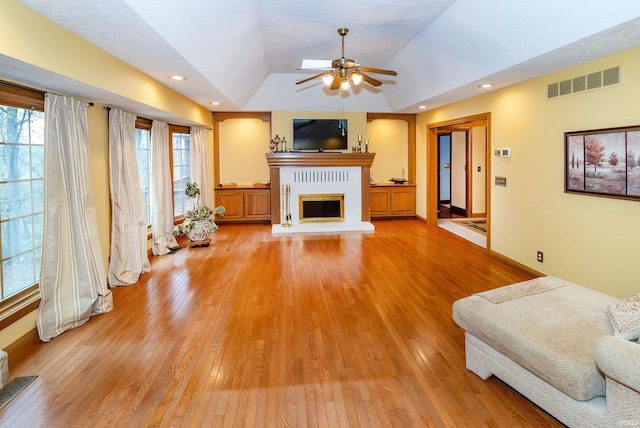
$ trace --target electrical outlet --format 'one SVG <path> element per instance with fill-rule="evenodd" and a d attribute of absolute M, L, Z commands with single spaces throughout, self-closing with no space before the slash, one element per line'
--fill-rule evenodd
<path fill-rule="evenodd" d="M 541 263 L 543 263 L 543 252 L 539 251 L 537 251 L 537 261 Z"/>

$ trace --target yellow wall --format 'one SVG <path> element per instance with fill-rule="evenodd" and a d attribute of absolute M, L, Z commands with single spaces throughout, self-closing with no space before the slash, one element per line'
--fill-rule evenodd
<path fill-rule="evenodd" d="M 198 123 L 212 128 L 211 112 L 157 81 L 76 36 L 14 0 L 3 0 L 0 16 L 0 54 L 89 85 L 105 90 L 169 114 L 173 117 L 183 118 L 185 123 Z M 107 112 L 102 104 L 96 102 L 94 106 L 88 109 L 88 122 L 91 178 L 94 195 L 102 254 L 106 273 L 110 248 L 110 209 Z M 35 311 L 0 332 L 0 349 L 5 348 L 35 327 Z M 213 141 L 211 131 L 208 135 L 208 144 L 213 154 Z M 0 69 L 0 79 L 4 78 Z"/>
<path fill-rule="evenodd" d="M 371 173 L 374 177 L 376 183 L 387 182 L 393 177 L 402 177 L 403 169 L 407 179 L 408 175 L 408 147 L 407 143 L 408 135 L 408 123 L 404 120 L 382 119 L 377 119 L 367 123 L 367 137 L 369 140 L 369 151 L 376 154 L 374 161 L 371 168 Z"/>
<path fill-rule="evenodd" d="M 626 297 L 640 291 L 637 268 L 640 251 L 640 201 L 630 201 L 564 193 L 564 132 L 638 125 L 637 95 L 640 91 L 640 47 L 600 59 L 532 80 L 419 114 L 417 118 L 418 171 L 426 171 L 426 125 L 491 111 L 492 120 L 490 150 L 506 147 L 512 148 L 512 158 L 492 157 L 489 181 L 493 182 L 495 176 L 507 177 L 507 187 L 497 187 L 491 184 L 491 250 L 546 274 L 558 276 L 619 297 Z M 623 80 L 620 85 L 547 100 L 546 93 L 548 84 L 620 65 Z M 435 215 L 426 211 L 426 174 L 418 174 L 418 212 L 420 216 Z M 536 262 L 536 250 L 544 251 L 544 264 Z"/>
<path fill-rule="evenodd" d="M 90 159 L 92 187 L 96 212 L 99 236 L 105 271 L 107 270 L 110 251 L 110 232 L 111 214 L 109 180 L 108 123 L 108 112 L 104 109 L 104 105 L 96 104 L 88 110 L 89 153 Z"/>
<path fill-rule="evenodd" d="M 357 138 L 358 134 L 362 134 L 362 139 L 371 138 L 366 135 L 367 129 L 366 112 L 343 112 L 339 115 L 338 111 L 333 112 L 319 111 L 274 111 L 272 114 L 272 138 L 277 134 L 281 137 L 285 137 L 288 142 L 293 143 L 293 119 L 347 119 L 348 123 L 348 141 L 349 147 L 357 144 Z"/>
<path fill-rule="evenodd" d="M 481 216 L 486 215 L 486 154 L 486 126 L 477 126 L 471 128 L 470 132 L 471 142 L 471 171 L 472 201 L 471 212 L 472 216 Z"/>
<path fill-rule="evenodd" d="M 293 118 L 339 118 L 338 112 L 326 112 L 306 111 L 302 112 L 284 111 L 272 111 L 271 136 L 269 132 L 269 124 L 253 118 L 230 118 L 219 123 L 220 142 L 219 146 L 220 168 L 220 183 L 250 184 L 269 180 L 269 170 L 264 153 L 269 152 L 269 140 L 277 134 L 281 138 L 285 137 L 291 150 L 293 141 L 292 126 Z M 377 154 L 371 170 L 377 182 L 386 182 L 392 177 L 401 177 L 403 168 L 408 175 L 408 126 L 406 120 L 378 119 L 367 123 L 366 112 L 344 112 L 342 118 L 348 119 L 348 136 L 349 146 L 357 145 L 357 134 L 362 134 L 363 141 L 369 139 L 370 144 L 369 151 Z"/>
<path fill-rule="evenodd" d="M 221 183 L 251 184 L 263 181 L 268 182 L 270 178 L 269 168 L 264 154 L 270 151 L 269 144 L 271 137 L 269 133 L 269 123 L 255 118 L 231 118 L 220 122 L 219 127 L 220 144 L 219 149 L 220 165 L 220 179 Z"/>

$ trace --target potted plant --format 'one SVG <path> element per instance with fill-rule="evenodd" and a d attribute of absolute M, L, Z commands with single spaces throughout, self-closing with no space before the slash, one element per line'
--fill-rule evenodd
<path fill-rule="evenodd" d="M 192 242 L 202 242 L 209 241 L 209 236 L 213 234 L 217 231 L 218 227 L 214 221 L 214 215 L 218 215 L 223 216 L 225 211 L 224 206 L 218 206 L 213 209 L 206 205 L 201 203 L 200 194 L 200 190 L 197 183 L 193 182 L 186 183 L 185 193 L 187 196 L 195 199 L 195 209 L 187 211 L 184 215 L 184 220 L 182 224 L 175 226 L 173 235 L 186 235 Z"/>

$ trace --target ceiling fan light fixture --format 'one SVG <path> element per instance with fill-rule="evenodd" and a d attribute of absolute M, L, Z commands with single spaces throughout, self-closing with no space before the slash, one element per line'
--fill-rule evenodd
<path fill-rule="evenodd" d="M 302 69 L 311 69 L 313 68 L 325 70 L 313 76 L 297 81 L 296 85 L 304 83 L 314 79 L 321 78 L 324 85 L 332 91 L 339 89 L 343 91 L 347 91 L 351 88 L 352 84 L 356 86 L 364 82 L 372 86 L 377 87 L 384 83 L 370 76 L 369 73 L 375 73 L 396 76 L 396 72 L 392 70 L 387 70 L 362 66 L 355 60 L 345 57 L 344 46 L 344 39 L 349 30 L 346 28 L 339 28 L 338 32 L 341 38 L 342 50 L 342 57 L 332 60 L 303 60 L 303 65 Z M 322 67 L 317 66 L 321 63 L 326 64 Z M 330 68 L 326 66 L 330 64 Z M 309 67 L 313 65 L 316 67 Z"/>

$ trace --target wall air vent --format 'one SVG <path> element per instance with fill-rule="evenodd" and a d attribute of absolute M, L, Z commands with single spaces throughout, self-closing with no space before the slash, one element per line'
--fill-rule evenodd
<path fill-rule="evenodd" d="M 603 71 L 603 86 L 608 86 L 618 84 L 620 83 L 620 67 L 615 67 Z"/>
<path fill-rule="evenodd" d="M 600 71 L 598 72 L 592 73 L 587 75 L 587 89 L 590 90 L 600 88 L 602 85 L 602 72 Z"/>
<path fill-rule="evenodd" d="M 580 76 L 573 79 L 573 92 L 581 92 L 586 90 L 586 76 Z"/>
<path fill-rule="evenodd" d="M 550 84 L 547 87 L 547 98 L 551 99 L 567 95 L 588 91 L 614 85 L 620 84 L 620 66 L 619 66 L 600 71 L 595 72 Z"/>

